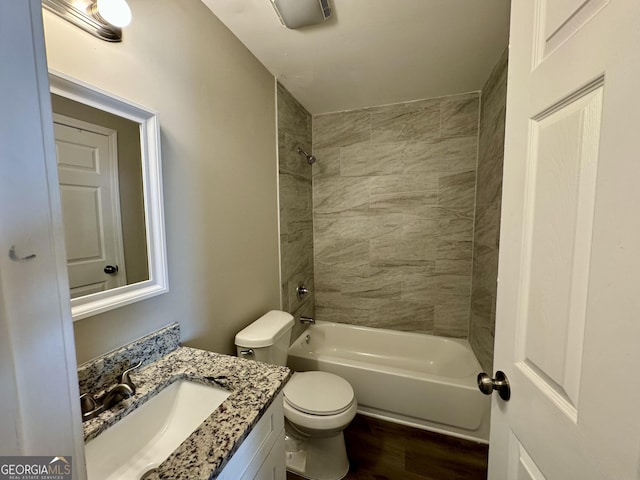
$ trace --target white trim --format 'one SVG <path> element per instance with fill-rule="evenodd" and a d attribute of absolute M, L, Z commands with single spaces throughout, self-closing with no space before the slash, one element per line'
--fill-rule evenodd
<path fill-rule="evenodd" d="M 77 298 L 71 301 L 74 321 L 104 312 L 165 293 L 169 291 L 164 223 L 163 196 L 159 125 L 157 112 L 146 108 L 99 89 L 67 75 L 50 69 L 49 76 L 51 92 L 61 96 L 133 121 L 140 125 L 140 138 L 142 162 L 143 190 L 148 259 L 149 280 Z"/>

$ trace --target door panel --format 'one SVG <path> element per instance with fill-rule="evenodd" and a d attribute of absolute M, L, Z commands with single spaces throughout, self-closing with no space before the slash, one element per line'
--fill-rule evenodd
<path fill-rule="evenodd" d="M 536 0 L 535 29 L 535 42 L 536 52 L 534 56 L 535 65 L 537 65 L 565 42 L 574 34 L 601 9 L 608 4 L 609 0 Z"/>
<path fill-rule="evenodd" d="M 493 397 L 489 479 L 537 478 L 558 479 L 640 479 L 640 384 L 634 380 L 640 360 L 639 294 L 637 275 L 640 270 L 640 217 L 636 211 L 640 202 L 639 173 L 640 98 L 636 87 L 640 72 L 640 2 L 629 0 L 541 1 L 512 3 L 512 9 L 503 195 L 494 365 L 508 375 L 513 393 L 508 403 Z"/>
<path fill-rule="evenodd" d="M 529 454 L 514 436 L 512 439 L 512 445 L 513 451 L 512 458 L 517 459 L 512 468 L 513 472 L 509 477 L 518 480 L 545 480 L 545 477 L 539 469 Z"/>
<path fill-rule="evenodd" d="M 70 287 L 72 298 L 126 285 L 126 278 L 118 190 L 116 140 L 115 133 L 87 123 L 56 115 L 55 132 L 59 175 Z M 108 265 L 118 265 L 118 272 L 114 275 L 105 274 L 104 268 Z"/>
<path fill-rule="evenodd" d="M 523 279 L 526 283 L 521 289 L 523 311 L 523 340 L 524 350 L 520 356 L 530 372 L 535 372 L 535 380 L 546 383 L 544 391 L 553 391 L 553 399 L 562 398 L 561 406 L 575 419 L 578 404 L 583 340 L 596 179 L 602 97 L 602 84 L 570 102 L 562 101 L 531 121 L 529 164 L 526 186 L 529 193 L 525 202 L 525 217 L 528 230 L 525 234 L 525 255 L 529 256 L 523 269 Z"/>

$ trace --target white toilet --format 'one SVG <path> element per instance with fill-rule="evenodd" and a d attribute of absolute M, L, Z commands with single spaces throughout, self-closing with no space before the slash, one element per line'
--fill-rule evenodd
<path fill-rule="evenodd" d="M 347 381 L 336 375 L 324 372 L 312 371 L 308 372 L 296 372 L 284 388 L 284 403 L 286 439 L 287 470 L 312 480 L 340 480 L 348 473 L 349 466 L 343 435 L 343 431 L 354 418 L 357 408 L 357 404 L 352 387 Z M 287 355 L 294 318 L 288 313 L 274 310 L 267 313 L 238 333 L 235 338 L 238 356 L 277 365 L 286 365 Z"/>

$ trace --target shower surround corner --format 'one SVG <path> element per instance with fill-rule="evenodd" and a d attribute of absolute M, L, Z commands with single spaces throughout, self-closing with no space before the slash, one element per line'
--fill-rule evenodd
<path fill-rule="evenodd" d="M 477 168 L 480 97 L 478 92 L 343 112 L 313 116 L 313 148 L 317 161 L 313 166 L 313 229 L 316 314 L 319 320 L 464 338 L 468 338 L 470 308 L 476 177 Z"/>
<path fill-rule="evenodd" d="M 493 372 L 493 362 L 498 264 L 504 147 L 508 53 L 506 48 L 482 89 L 478 161 L 478 183 L 476 195 L 476 205 L 471 303 L 471 311 L 469 341 L 485 372 Z"/>
<path fill-rule="evenodd" d="M 311 153 L 312 145 L 312 118 L 306 109 L 278 82 L 277 91 L 279 176 L 280 234 L 281 268 L 281 293 L 282 309 L 292 314 L 297 321 L 292 334 L 293 339 L 305 328 L 297 320 L 302 316 L 315 317 L 314 290 L 313 236 L 312 217 L 312 168 L 298 152 L 299 148 Z M 303 283 L 310 292 L 303 299 L 298 298 L 296 289 Z"/>

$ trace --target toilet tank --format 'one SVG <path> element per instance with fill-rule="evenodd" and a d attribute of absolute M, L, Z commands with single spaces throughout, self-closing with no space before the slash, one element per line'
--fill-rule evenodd
<path fill-rule="evenodd" d="M 288 349 L 294 320 L 293 316 L 286 312 L 274 310 L 268 312 L 235 335 L 235 341 L 238 357 L 252 359 L 275 365 L 286 365 Z M 247 353 L 251 350 L 252 354 Z"/>

